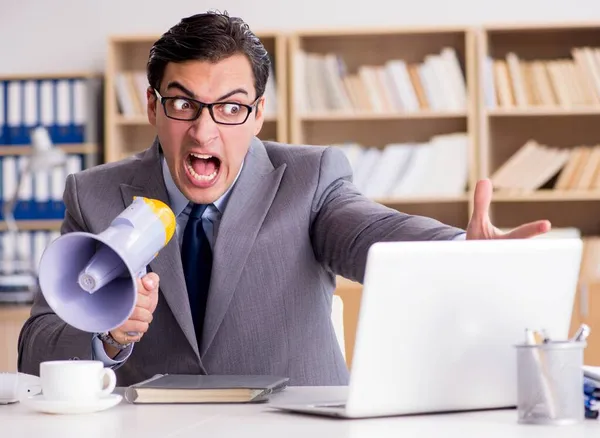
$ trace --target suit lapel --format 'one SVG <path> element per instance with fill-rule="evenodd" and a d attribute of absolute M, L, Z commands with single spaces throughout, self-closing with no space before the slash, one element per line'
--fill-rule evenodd
<path fill-rule="evenodd" d="M 260 228 L 276 194 L 286 166 L 283 165 L 275 169 L 272 164 L 261 141 L 255 138 L 246 157 L 242 171 L 232 191 L 220 223 L 213 253 L 213 266 L 204 327 L 201 353 L 203 357 L 210 346 L 223 320 L 237 286 L 247 258 Z"/>
<path fill-rule="evenodd" d="M 175 234 L 168 244 L 160 251 L 158 255 L 150 264 L 150 269 L 160 277 L 160 289 L 175 318 L 198 358 L 200 358 L 194 330 L 183 272 L 179 247 Z M 154 144 L 140 159 L 140 170 L 136 171 L 131 185 L 121 184 L 121 191 L 125 207 L 132 203 L 134 196 L 141 196 L 159 200 L 169 205 L 168 194 L 163 179 L 158 144 L 156 140 Z"/>

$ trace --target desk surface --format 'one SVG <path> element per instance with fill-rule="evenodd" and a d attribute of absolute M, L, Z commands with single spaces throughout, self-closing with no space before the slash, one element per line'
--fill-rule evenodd
<path fill-rule="evenodd" d="M 22 403 L 0 406 L 0 436 L 15 438 L 73 438 L 142 437 L 146 438 L 209 437 L 243 437 L 247 438 L 264 437 L 302 438 L 373 437 L 440 437 L 463 438 L 560 437 L 571 438 L 600 436 L 600 421 L 588 420 L 574 426 L 555 426 L 521 425 L 516 423 L 516 410 L 501 410 L 484 412 L 352 420 L 347 420 L 282 413 L 269 408 L 269 404 L 237 405 L 134 405 L 123 401 L 120 405 L 102 412 L 78 415 L 53 415 L 39 413 L 31 410 Z M 342 399 L 345 394 L 345 387 L 291 387 L 272 398 L 280 402 L 330 401 Z"/>

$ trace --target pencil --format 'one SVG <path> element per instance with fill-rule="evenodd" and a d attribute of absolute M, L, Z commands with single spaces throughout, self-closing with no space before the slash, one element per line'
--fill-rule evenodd
<path fill-rule="evenodd" d="M 541 345 L 543 342 L 543 336 L 541 336 L 539 332 L 527 329 L 526 332 L 526 336 L 527 344 L 533 345 L 532 352 L 535 363 L 537 364 L 539 380 L 544 396 L 544 400 L 548 410 L 548 414 L 550 418 L 555 418 L 556 412 L 553 393 L 548 373 L 549 373 L 546 359 L 542 356 L 543 354 L 537 346 Z"/>

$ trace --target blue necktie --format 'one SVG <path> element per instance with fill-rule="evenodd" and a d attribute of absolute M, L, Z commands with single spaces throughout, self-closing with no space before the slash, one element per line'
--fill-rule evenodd
<path fill-rule="evenodd" d="M 194 204 L 189 216 L 187 224 L 185 228 L 182 245 L 182 261 L 190 305 L 198 346 L 201 349 L 202 334 L 212 266 L 212 251 L 202 225 L 202 216 L 208 205 L 198 204 Z"/>

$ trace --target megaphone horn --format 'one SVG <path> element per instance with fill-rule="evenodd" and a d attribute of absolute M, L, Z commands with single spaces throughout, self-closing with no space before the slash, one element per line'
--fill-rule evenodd
<path fill-rule="evenodd" d="M 92 333 L 106 332 L 120 326 L 131 316 L 137 299 L 137 279 L 146 267 L 169 242 L 175 231 L 175 216 L 169 207 L 161 201 L 142 197 L 135 197 L 131 205 L 115 218 L 107 229 L 98 234 L 83 232 L 66 233 L 55 240 L 46 248 L 41 258 L 39 268 L 39 282 L 41 291 L 48 304 L 61 319 L 75 328 Z"/>

